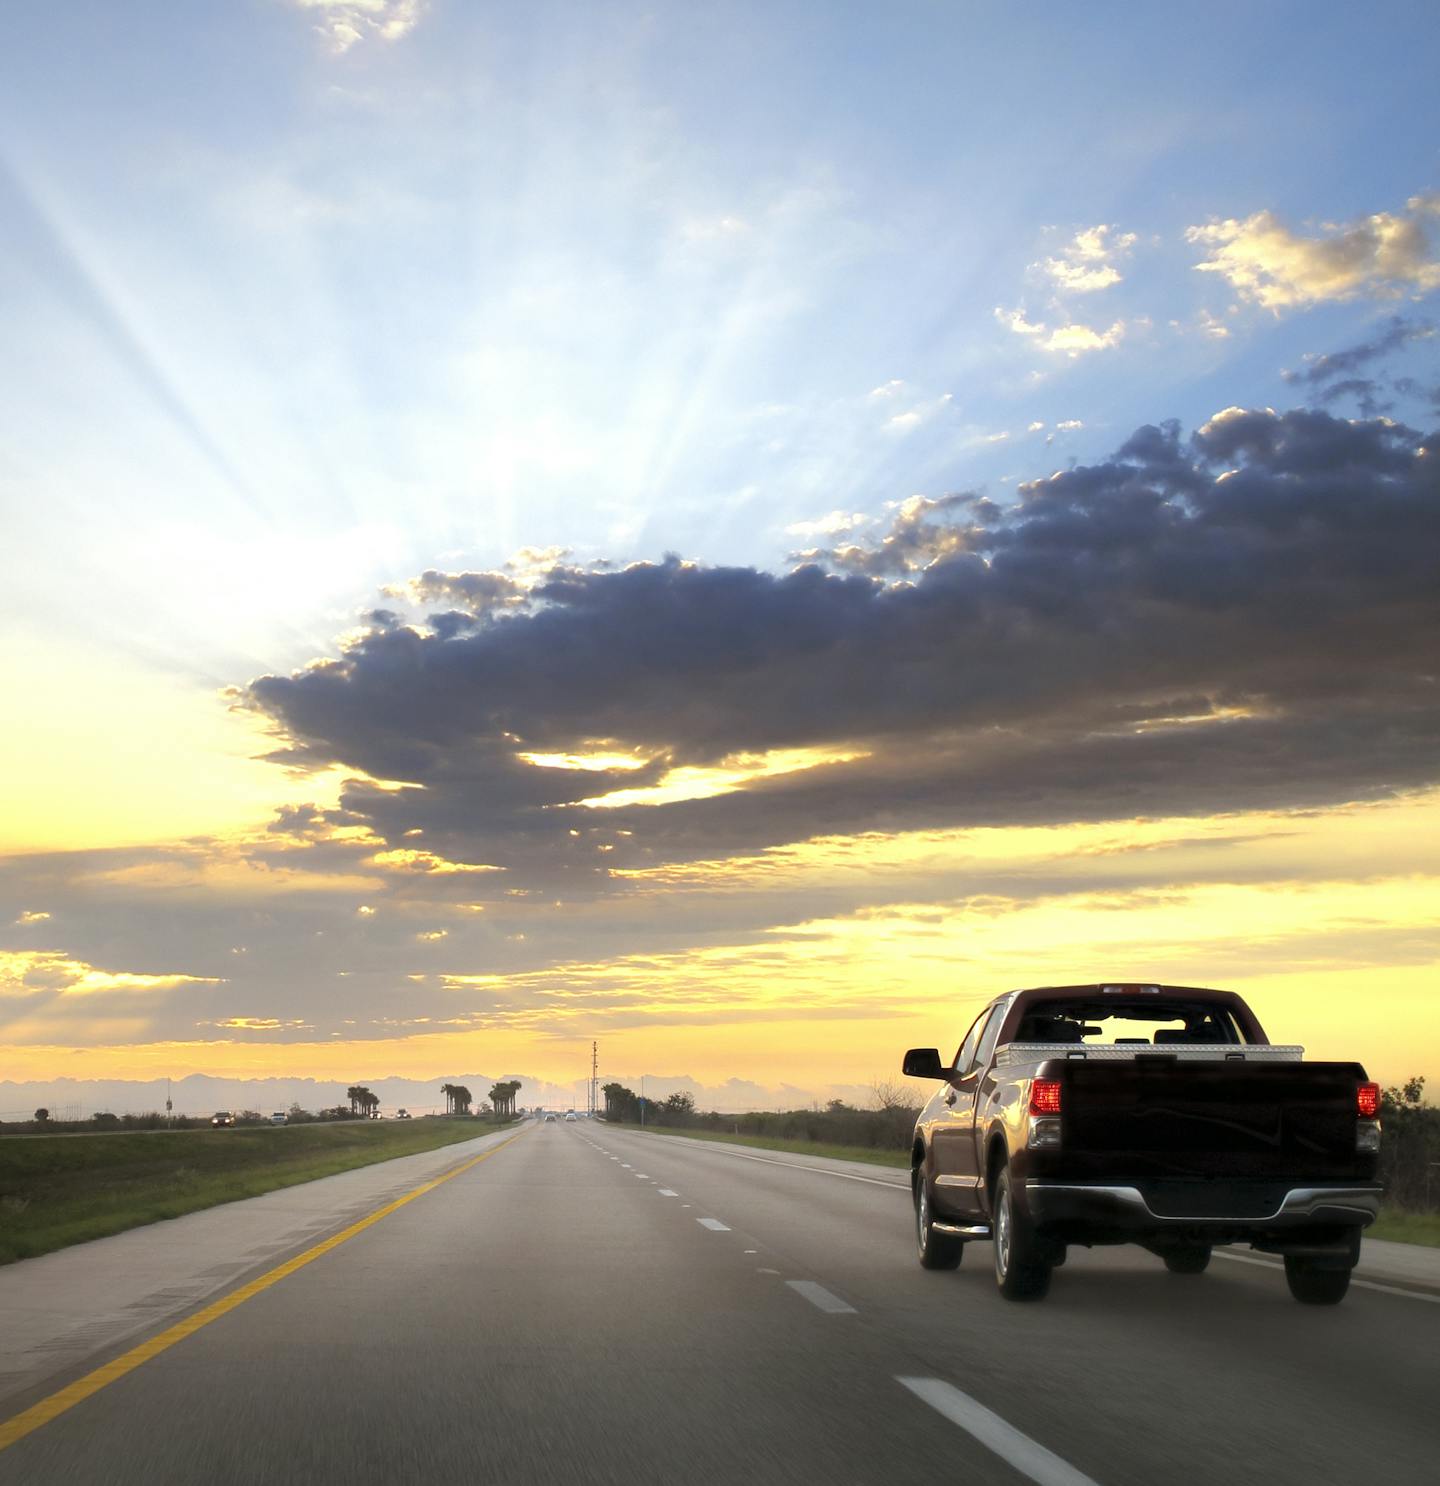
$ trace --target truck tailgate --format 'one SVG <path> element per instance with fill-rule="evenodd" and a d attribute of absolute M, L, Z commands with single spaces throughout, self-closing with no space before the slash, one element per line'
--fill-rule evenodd
<path fill-rule="evenodd" d="M 1063 1163 L 1067 1175 L 1082 1179 L 1112 1180 L 1122 1171 L 1137 1183 L 1182 1184 L 1198 1181 L 1265 1185 L 1269 1180 L 1345 1181 L 1356 1176 L 1356 1086 L 1365 1076 L 1358 1063 L 1305 1063 L 1179 1062 L 1160 1054 L 1140 1054 L 1131 1062 L 1064 1063 Z"/>

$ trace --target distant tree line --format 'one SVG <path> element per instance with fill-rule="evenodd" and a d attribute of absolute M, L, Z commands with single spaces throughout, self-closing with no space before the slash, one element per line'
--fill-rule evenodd
<path fill-rule="evenodd" d="M 184 1130 L 210 1128 L 212 1114 L 168 1114 L 156 1111 L 126 1115 L 99 1110 L 85 1119 L 61 1120 L 52 1118 L 50 1107 L 37 1107 L 31 1120 L 0 1122 L 5 1135 L 165 1129 Z M 346 1088 L 346 1103 L 312 1112 L 293 1102 L 286 1112 L 286 1124 L 296 1124 L 380 1118 L 381 1098 L 365 1085 L 355 1084 Z M 478 1112 L 502 1121 L 515 1118 L 519 1079 L 495 1084 L 490 1091 L 490 1101 Z M 446 1096 L 447 1115 L 473 1118 L 473 1093 L 463 1085 L 445 1084 L 440 1091 Z M 273 1118 L 259 1111 L 248 1109 L 234 1113 L 236 1126 L 269 1126 Z"/>
<path fill-rule="evenodd" d="M 693 1096 L 682 1092 L 672 1094 L 663 1100 L 647 1100 L 617 1082 L 603 1085 L 602 1092 L 605 1098 L 604 1117 L 609 1121 L 681 1126 L 692 1125 L 706 1117 L 697 1115 Z M 641 1115 L 643 1104 L 643 1122 Z"/>

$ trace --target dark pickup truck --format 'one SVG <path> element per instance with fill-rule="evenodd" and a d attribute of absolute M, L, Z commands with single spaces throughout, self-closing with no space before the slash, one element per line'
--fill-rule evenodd
<path fill-rule="evenodd" d="M 998 1288 L 1010 1300 L 1042 1298 L 1069 1245 L 1136 1243 L 1159 1255 L 1173 1273 L 1194 1274 L 1205 1270 L 1215 1244 L 1243 1243 L 1283 1257 L 1290 1290 L 1298 1301 L 1332 1305 L 1343 1298 L 1359 1255 L 1360 1233 L 1378 1213 L 1379 1090 L 1357 1063 L 1305 1063 L 1300 1047 L 1273 1046 L 1240 996 L 1211 989 L 1129 984 L 1099 984 L 1022 990 L 999 996 L 980 1013 L 948 1067 L 934 1048 L 907 1052 L 904 1074 L 944 1081 L 916 1121 L 912 1155 L 912 1180 L 920 1263 L 931 1270 L 956 1267 L 968 1241 L 992 1239 Z"/>

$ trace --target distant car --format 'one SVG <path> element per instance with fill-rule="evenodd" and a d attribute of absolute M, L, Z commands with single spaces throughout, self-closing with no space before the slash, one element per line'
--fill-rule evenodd
<path fill-rule="evenodd" d="M 565 1122 L 574 1122 L 577 1120 L 577 1116 L 574 1111 L 570 1111 L 565 1114 Z"/>
<path fill-rule="evenodd" d="M 556 1115 L 547 1113 L 544 1117 L 544 1123 L 556 1123 Z"/>
<path fill-rule="evenodd" d="M 273 1125 L 283 1125 L 287 1123 L 287 1114 L 283 1111 L 274 1111 L 269 1118 L 269 1122 Z"/>
<path fill-rule="evenodd" d="M 409 1112 L 404 1107 L 397 1110 L 395 1118 L 408 1120 L 412 1118 Z"/>
<path fill-rule="evenodd" d="M 215 1128 L 235 1126 L 236 1121 L 234 1114 L 227 1111 L 218 1111 L 212 1117 L 210 1123 Z"/>

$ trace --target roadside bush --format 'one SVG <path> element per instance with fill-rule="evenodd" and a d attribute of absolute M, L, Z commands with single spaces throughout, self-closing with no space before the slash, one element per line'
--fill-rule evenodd
<path fill-rule="evenodd" d="M 1387 1205 L 1411 1212 L 1440 1211 L 1440 1109 L 1424 1103 L 1424 1077 L 1415 1077 L 1398 1087 L 1383 1091 L 1381 1113 L 1383 1128 L 1381 1152 L 1381 1174 Z"/>

